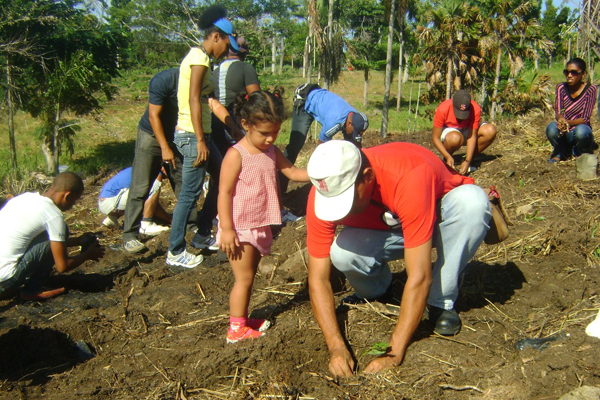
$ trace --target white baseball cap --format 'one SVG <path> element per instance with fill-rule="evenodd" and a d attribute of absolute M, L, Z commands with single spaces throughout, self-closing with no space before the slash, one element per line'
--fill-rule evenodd
<path fill-rule="evenodd" d="M 325 221 L 334 221 L 344 218 L 350 211 L 354 202 L 355 182 L 361 167 L 361 159 L 360 150 L 353 144 L 344 140 L 332 140 L 318 146 L 309 159 L 307 171 L 312 183 L 316 187 L 315 204 L 315 213 L 318 218 Z"/>

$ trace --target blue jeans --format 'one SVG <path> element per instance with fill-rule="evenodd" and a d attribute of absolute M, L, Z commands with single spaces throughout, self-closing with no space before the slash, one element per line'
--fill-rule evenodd
<path fill-rule="evenodd" d="M 437 258 L 432 273 L 433 281 L 429 291 L 428 304 L 445 309 L 453 309 L 455 300 L 458 296 L 459 277 L 470 259 L 475 255 L 488 230 L 491 217 L 491 209 L 488 198 L 482 189 L 477 186 L 468 184 L 457 187 L 445 195 L 438 204 L 438 219 L 434 228 L 433 240 L 437 253 Z M 346 227 L 339 234 L 331 248 L 330 256 L 334 266 L 344 274 L 359 296 L 365 298 L 375 298 L 384 294 L 392 282 L 392 274 L 387 262 L 404 258 L 404 237 L 401 230 L 383 231 Z"/>
<path fill-rule="evenodd" d="M 585 124 L 581 124 L 576 126 L 566 133 L 564 134 L 558 130 L 557 122 L 553 121 L 546 127 L 546 134 L 549 141 L 553 147 L 552 157 L 559 156 L 564 160 L 572 155 L 577 157 L 584 153 L 591 153 L 593 150 L 594 139 L 591 127 Z"/>
<path fill-rule="evenodd" d="M 51 250 L 47 232 L 43 232 L 32 241 L 23 256 L 20 258 L 15 267 L 15 274 L 10 278 L 0 283 L 0 295 L 17 289 L 23 286 L 22 293 L 27 294 L 35 294 L 41 291 L 43 285 L 49 276 L 55 263 Z"/>
<path fill-rule="evenodd" d="M 181 191 L 176 205 L 173 214 L 171 230 L 169 238 L 169 251 L 174 255 L 179 254 L 186 249 L 185 235 L 186 231 L 186 224 L 191 213 L 196 207 L 197 202 L 201 192 L 207 167 L 210 162 L 206 162 L 196 168 L 192 166 L 197 157 L 197 140 L 194 132 L 176 131 L 174 141 L 179 151 L 183 156 Z M 218 150 L 212 142 L 209 135 L 205 135 L 205 140 L 210 152 L 211 156 L 218 154 Z"/>

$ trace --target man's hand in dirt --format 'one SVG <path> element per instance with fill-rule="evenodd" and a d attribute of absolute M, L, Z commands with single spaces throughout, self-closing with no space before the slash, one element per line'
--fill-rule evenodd
<path fill-rule="evenodd" d="M 450 168 L 454 169 L 454 158 L 451 156 L 446 158 L 446 163 Z"/>
<path fill-rule="evenodd" d="M 459 171 L 460 174 L 463 175 L 467 173 L 469 169 L 470 163 L 471 162 L 465 161 L 464 160 L 461 164 Z"/>
<path fill-rule="evenodd" d="M 330 355 L 329 368 L 330 372 L 335 376 L 342 377 L 348 377 L 353 376 L 353 372 L 355 364 L 353 359 L 350 353 L 346 347 L 335 349 L 330 351 Z"/>
<path fill-rule="evenodd" d="M 163 162 L 171 165 L 173 169 L 176 169 L 175 164 L 175 159 L 174 154 L 170 147 L 166 147 L 161 149 Z"/>
<path fill-rule="evenodd" d="M 377 373 L 386 369 L 399 366 L 403 362 L 404 353 L 400 356 L 394 355 L 387 353 L 372 361 L 363 372 L 371 374 Z"/>
<path fill-rule="evenodd" d="M 236 259 L 238 254 L 241 249 L 239 239 L 237 235 L 233 229 L 223 229 L 221 232 L 219 246 L 221 250 L 231 258 Z"/>
<path fill-rule="evenodd" d="M 105 250 L 104 248 L 100 246 L 98 242 L 96 242 L 91 244 L 89 248 L 86 250 L 84 254 L 87 260 L 90 260 L 97 261 L 104 256 Z"/>

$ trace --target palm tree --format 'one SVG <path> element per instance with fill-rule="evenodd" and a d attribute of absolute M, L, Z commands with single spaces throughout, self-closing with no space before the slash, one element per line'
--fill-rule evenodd
<path fill-rule="evenodd" d="M 503 55 L 508 59 L 510 66 L 510 80 L 514 79 L 523 67 L 523 57 L 527 55 L 535 55 L 535 49 L 546 50 L 551 46 L 550 42 L 542 37 L 541 27 L 536 18 L 528 18 L 535 3 L 531 1 L 521 2 L 521 0 L 487 0 L 481 6 L 487 17 L 482 26 L 482 31 L 485 39 L 481 41 L 482 50 L 496 53 L 494 86 L 492 98 L 492 106 L 490 114 L 491 120 L 495 120 L 498 102 L 498 91 L 500 82 L 501 64 Z"/>
<path fill-rule="evenodd" d="M 427 54 L 427 68 L 431 86 L 435 85 L 442 75 L 441 66 L 445 64 L 445 75 L 446 87 L 445 96 L 448 100 L 451 96 L 453 77 L 458 77 L 460 71 L 467 72 L 471 81 L 476 73 L 476 69 L 470 66 L 473 60 L 467 55 L 473 47 L 473 40 L 477 39 L 481 27 L 479 9 L 459 0 L 440 0 L 434 3 L 434 7 L 425 13 L 425 24 L 418 27 L 420 40 L 425 44 L 425 50 L 420 54 Z M 459 77 L 454 86 L 460 88 L 462 84 Z"/>

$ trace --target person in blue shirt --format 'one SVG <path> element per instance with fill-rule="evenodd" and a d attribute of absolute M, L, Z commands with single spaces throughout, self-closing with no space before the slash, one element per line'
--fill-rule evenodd
<path fill-rule="evenodd" d="M 291 134 L 289 142 L 283 155 L 294 164 L 297 157 L 304 144 L 312 122 L 316 119 L 322 126 L 319 136 L 319 143 L 331 140 L 338 132 L 342 132 L 344 139 L 353 143 L 360 148 L 362 140 L 362 134 L 368 127 L 369 123 L 366 115 L 358 111 L 339 96 L 322 88 L 316 84 L 302 84 L 295 89 L 294 98 Z M 287 190 L 287 179 L 281 179 L 282 194 Z"/>
<path fill-rule="evenodd" d="M 124 214 L 128 200 L 130 188 L 132 181 L 132 167 L 128 167 L 119 172 L 103 185 L 99 196 L 98 207 L 102 214 L 107 215 L 102 224 L 109 227 L 114 227 L 118 226 L 118 218 Z M 154 236 L 169 230 L 169 227 L 157 224 L 152 220 L 155 216 L 166 222 L 171 222 L 171 215 L 167 213 L 160 204 L 159 199 L 162 180 L 166 175 L 163 168 L 149 190 L 148 198 L 145 201 L 143 209 L 143 218 L 138 232 L 150 236 Z"/>
<path fill-rule="evenodd" d="M 332 139 L 335 134 L 342 132 L 345 139 L 361 148 L 362 136 L 363 132 L 368 128 L 368 119 L 365 114 L 358 111 L 339 96 L 320 87 L 315 84 L 304 84 L 297 87 L 294 96 L 294 107 L 292 121 L 292 129 L 289 143 L 286 148 L 285 155 L 291 162 L 295 161 L 305 141 L 312 122 L 316 119 L 322 126 L 319 136 L 319 142 L 326 142 Z"/>

